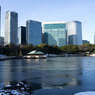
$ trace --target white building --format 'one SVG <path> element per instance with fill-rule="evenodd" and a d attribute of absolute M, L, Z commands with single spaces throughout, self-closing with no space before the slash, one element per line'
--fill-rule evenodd
<path fill-rule="evenodd" d="M 42 33 L 41 22 L 31 20 L 27 20 L 29 21 L 26 21 L 26 43 L 31 44 L 35 45 L 34 46 L 38 45 L 42 43 Z"/>
<path fill-rule="evenodd" d="M 81 22 L 77 21 L 69 21 L 71 22 L 67 22 L 67 30 L 68 40 L 68 44 L 79 45 L 83 44 L 82 43 L 82 29 Z"/>
<path fill-rule="evenodd" d="M 0 7 L 0 37 L 1 35 L 1 5 Z"/>
<path fill-rule="evenodd" d="M 15 12 L 11 11 L 7 11 L 5 17 L 5 35 L 4 44 L 7 45 L 12 43 L 16 45 L 17 45 L 17 44 L 18 36 L 17 38 L 18 32 L 17 33 L 18 29 L 18 14 Z"/>

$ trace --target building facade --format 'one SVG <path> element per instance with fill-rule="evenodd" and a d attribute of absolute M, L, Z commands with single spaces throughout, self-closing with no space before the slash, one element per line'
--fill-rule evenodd
<path fill-rule="evenodd" d="M 86 40 L 82 40 L 83 43 L 90 43 L 90 41 Z"/>
<path fill-rule="evenodd" d="M 5 35 L 4 44 L 7 45 L 9 44 L 13 44 L 17 45 L 18 39 L 17 34 L 18 36 L 18 31 L 17 33 L 18 29 L 18 14 L 15 12 L 11 11 L 7 11 L 5 15 Z"/>
<path fill-rule="evenodd" d="M 94 45 L 95 43 L 95 33 L 94 35 Z"/>
<path fill-rule="evenodd" d="M 44 37 L 43 38 L 43 43 L 47 43 L 47 44 L 52 46 L 55 45 L 60 46 L 58 47 L 68 45 L 70 44 L 75 45 L 81 45 L 82 43 L 82 31 L 81 22 L 77 21 L 72 21 L 70 22 L 49 22 L 43 23 L 42 29 Z"/>
<path fill-rule="evenodd" d="M 0 35 L 0 45 L 4 46 L 4 37 L 1 37 Z"/>
<path fill-rule="evenodd" d="M 68 44 L 77 45 L 81 45 L 82 43 L 82 27 L 81 22 L 77 21 L 69 21 L 71 22 L 67 22 L 67 26 L 68 40 Z"/>
<path fill-rule="evenodd" d="M 26 27 L 22 26 L 21 26 L 19 27 L 18 28 L 18 44 L 25 44 L 26 42 Z"/>
<path fill-rule="evenodd" d="M 47 23 L 43 23 L 43 27 L 44 39 L 43 43 L 45 43 L 52 46 L 56 45 L 60 47 L 61 46 L 67 45 L 67 34 L 66 23 L 64 22 L 51 22 Z"/>
<path fill-rule="evenodd" d="M 0 7 L 0 37 L 1 35 L 1 5 Z"/>
<path fill-rule="evenodd" d="M 31 44 L 35 45 L 34 46 L 38 45 L 42 43 L 42 31 L 41 22 L 36 21 L 32 20 L 28 20 L 27 22 L 26 20 L 26 43 Z"/>

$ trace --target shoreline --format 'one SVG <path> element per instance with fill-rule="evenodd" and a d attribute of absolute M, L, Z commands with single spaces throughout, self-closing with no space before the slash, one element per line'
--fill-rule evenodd
<path fill-rule="evenodd" d="M 22 57 L 12 56 L 0 57 L 0 61 L 8 60 L 13 59 L 43 59 L 55 57 L 84 57 L 84 55 L 80 55 L 76 56 L 78 55 L 75 55 L 71 56 L 73 55 L 69 56 L 71 55 L 67 56 L 59 55 L 57 56 L 48 56 L 45 58 L 39 57 L 41 58 L 32 57 L 30 58 L 26 57 Z"/>

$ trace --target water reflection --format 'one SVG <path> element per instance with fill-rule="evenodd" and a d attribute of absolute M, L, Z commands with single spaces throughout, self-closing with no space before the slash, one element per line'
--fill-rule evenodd
<path fill-rule="evenodd" d="M 27 80 L 28 82 L 34 83 L 41 84 L 39 85 L 43 88 L 41 89 L 53 89 L 57 88 L 60 89 L 67 88 L 71 87 L 73 90 L 73 87 L 85 89 L 87 88 L 94 89 L 93 85 L 95 85 L 95 58 L 93 57 L 55 57 L 57 58 L 41 59 L 21 59 L 11 60 L 1 61 L 0 64 L 0 76 L 3 76 L 1 77 L 0 78 L 0 84 L 2 87 L 2 84 L 7 82 L 18 81 Z"/>

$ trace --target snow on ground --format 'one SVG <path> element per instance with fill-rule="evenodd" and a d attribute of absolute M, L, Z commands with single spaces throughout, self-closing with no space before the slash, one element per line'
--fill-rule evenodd
<path fill-rule="evenodd" d="M 88 91 L 84 92 L 80 92 L 73 95 L 95 95 L 95 91 Z"/>

